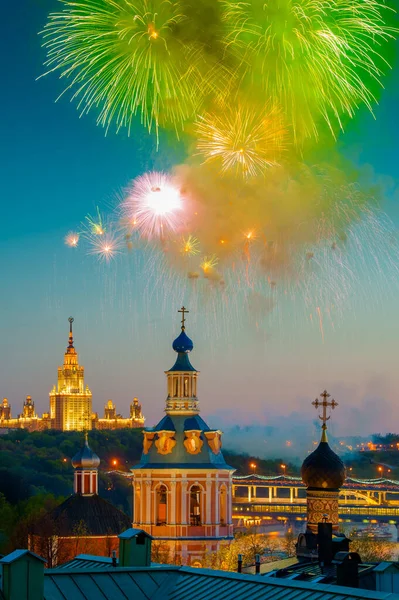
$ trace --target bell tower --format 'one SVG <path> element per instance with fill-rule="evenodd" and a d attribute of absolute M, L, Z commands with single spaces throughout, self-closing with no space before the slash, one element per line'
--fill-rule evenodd
<path fill-rule="evenodd" d="M 184 564 L 199 564 L 206 553 L 216 551 L 223 542 L 227 542 L 233 538 L 232 510 L 232 476 L 234 469 L 226 464 L 221 449 L 222 431 L 211 430 L 201 417 L 197 392 L 198 371 L 192 365 L 189 358 L 194 346 L 186 331 L 185 325 L 187 310 L 184 306 L 178 312 L 182 314 L 181 331 L 171 346 L 177 355 L 174 365 L 165 373 L 167 380 L 166 414 L 155 427 L 144 429 L 143 451 L 140 463 L 132 469 L 134 504 L 133 527 L 144 529 L 164 546 L 171 562 L 175 560 Z"/>

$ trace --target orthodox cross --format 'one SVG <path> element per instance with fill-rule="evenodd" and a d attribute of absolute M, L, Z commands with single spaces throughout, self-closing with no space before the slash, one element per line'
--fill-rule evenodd
<path fill-rule="evenodd" d="M 181 320 L 182 326 L 183 331 L 185 328 L 185 313 L 189 313 L 189 312 L 183 305 L 182 308 L 177 312 L 182 313 L 182 322 Z"/>
<path fill-rule="evenodd" d="M 323 420 L 323 425 L 325 425 L 327 420 L 328 420 L 332 417 L 327 416 L 327 409 L 329 408 L 334 409 L 338 404 L 333 398 L 330 403 L 327 398 L 330 398 L 330 394 L 325 390 L 320 396 L 322 398 L 322 402 L 317 398 L 311 403 L 317 410 L 320 406 L 322 409 L 322 416 L 319 415 L 319 419 Z"/>

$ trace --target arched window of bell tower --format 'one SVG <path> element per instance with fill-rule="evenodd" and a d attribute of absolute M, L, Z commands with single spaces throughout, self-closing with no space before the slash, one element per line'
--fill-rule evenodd
<path fill-rule="evenodd" d="M 227 521 L 227 490 L 225 485 L 222 485 L 219 490 L 219 514 L 220 524 L 222 525 L 226 525 Z"/>
<path fill-rule="evenodd" d="M 160 485 L 156 491 L 156 525 L 165 525 L 167 522 L 167 512 L 168 504 L 167 489 L 165 485 Z"/>
<path fill-rule="evenodd" d="M 202 489 L 197 485 L 193 485 L 190 490 L 190 525 L 196 526 L 201 525 L 202 519 Z"/>
<path fill-rule="evenodd" d="M 188 397 L 189 396 L 188 383 L 188 378 L 184 378 L 184 397 Z"/>

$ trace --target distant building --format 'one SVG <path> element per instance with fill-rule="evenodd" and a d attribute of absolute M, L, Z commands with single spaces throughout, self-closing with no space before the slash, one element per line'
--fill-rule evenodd
<path fill-rule="evenodd" d="M 124 513 L 98 495 L 98 467 L 101 459 L 89 448 L 87 433 L 84 445 L 72 459 L 72 464 L 74 468 L 74 493 L 62 503 L 50 512 L 38 523 L 33 527 L 29 539 L 29 548 L 44 557 L 49 567 L 53 567 L 71 559 L 79 552 L 90 553 L 101 556 L 111 556 L 113 551 L 117 550 L 119 545 L 117 536 L 131 526 L 130 518 Z"/>
<path fill-rule="evenodd" d="M 96 412 L 92 414 L 92 428 L 99 429 L 111 429 L 134 428 L 139 428 L 144 426 L 145 419 L 142 413 L 142 408 L 137 398 L 134 398 L 130 406 L 130 417 L 126 418 L 116 412 L 116 407 L 110 399 L 105 406 L 103 418 L 99 418 Z"/>
<path fill-rule="evenodd" d="M 64 363 L 62 367 L 58 367 L 58 380 L 57 384 L 50 393 L 50 415 L 52 428 L 64 431 L 72 430 L 85 431 L 90 430 L 92 425 L 92 394 L 88 386 L 84 384 L 84 367 L 79 365 L 78 360 L 78 355 L 73 344 L 73 337 L 72 328 L 73 318 L 69 317 L 70 329 L 68 346 L 64 355 Z"/>
<path fill-rule="evenodd" d="M 197 388 L 198 372 L 192 365 L 188 356 L 194 345 L 185 333 L 184 314 L 187 310 L 182 307 L 183 315 L 181 333 L 173 343 L 173 348 L 177 355 L 175 363 L 170 370 L 166 371 L 167 385 L 166 414 L 157 425 L 144 431 L 143 451 L 140 464 L 132 469 L 133 477 L 134 512 L 133 526 L 144 530 L 165 547 L 171 559 L 198 566 L 205 553 L 217 551 L 222 543 L 227 542 L 233 538 L 232 509 L 232 476 L 234 469 L 226 464 L 221 449 L 221 430 L 211 430 L 200 416 Z"/>
<path fill-rule="evenodd" d="M 145 419 L 142 413 L 142 408 L 137 398 L 134 398 L 130 406 L 130 416 L 126 418 L 117 413 L 115 404 L 110 399 L 105 406 L 104 417 L 102 418 L 92 411 L 92 394 L 88 386 L 84 384 L 84 367 L 79 365 L 77 352 L 74 347 L 72 327 L 73 317 L 69 318 L 70 327 L 68 345 L 65 353 L 63 366 L 58 367 L 58 381 L 50 393 L 50 411 L 40 417 L 36 414 L 34 402 L 29 395 L 24 402 L 22 413 L 13 419 L 11 413 L 11 405 L 6 397 L 0 405 L 0 429 L 8 429 L 23 428 L 32 431 L 47 429 L 55 429 L 65 431 L 87 431 L 93 428 L 103 429 L 139 428 L 144 426 Z"/>

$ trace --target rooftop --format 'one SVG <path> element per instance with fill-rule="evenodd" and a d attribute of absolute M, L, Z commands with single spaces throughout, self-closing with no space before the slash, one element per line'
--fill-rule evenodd
<path fill-rule="evenodd" d="M 276 600 L 356 600 L 366 599 L 383 600 L 395 600 L 396 594 L 320 584 L 315 583 L 202 569 L 158 565 L 156 566 L 135 568 L 129 567 L 117 567 L 100 571 L 98 567 L 49 569 L 45 571 L 44 588 L 44 600 L 185 600 L 190 597 L 202 600 L 217 598 L 219 600 L 271 599 Z"/>

